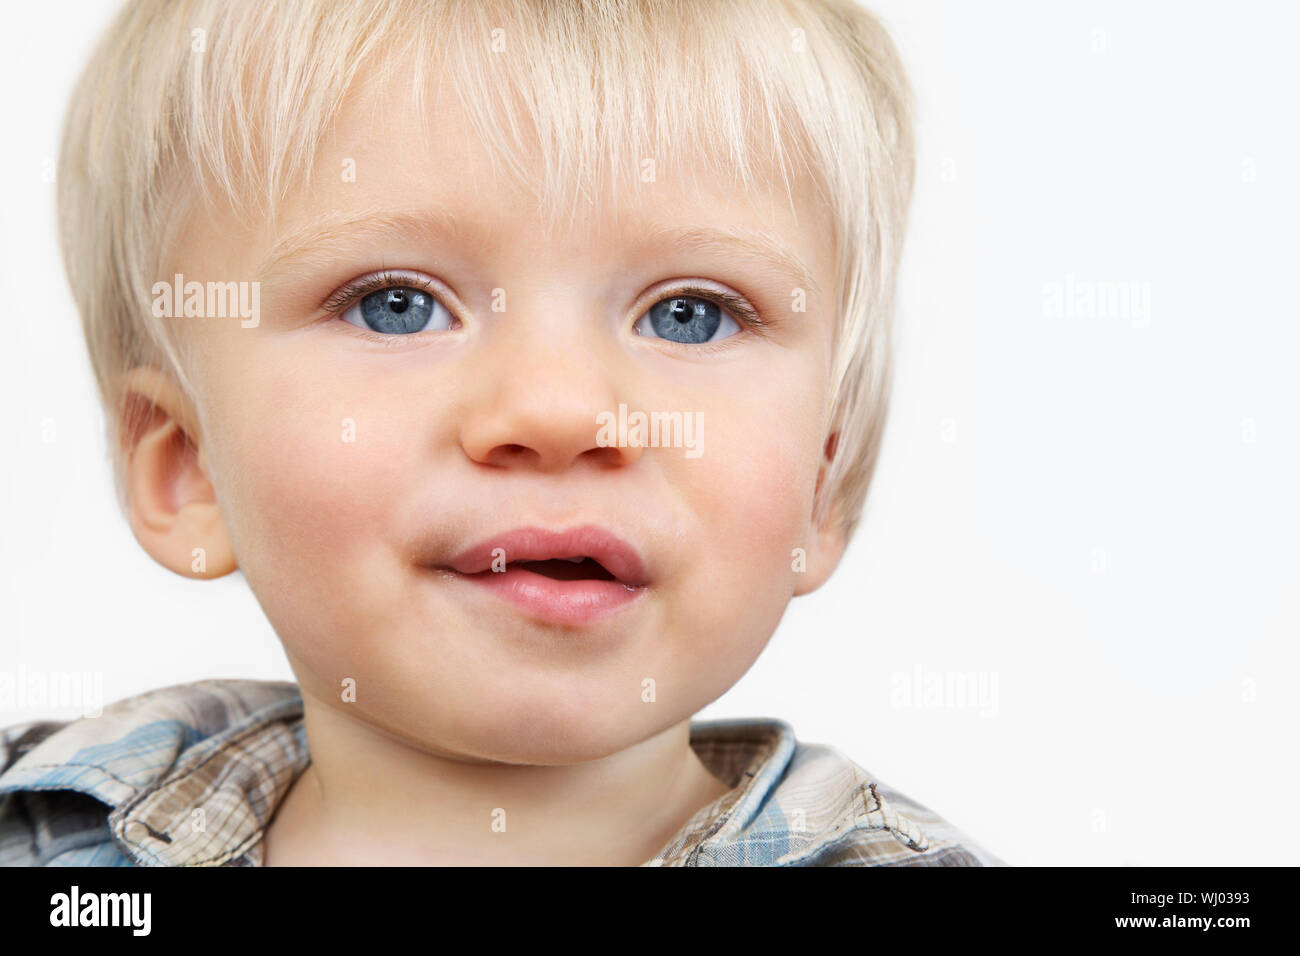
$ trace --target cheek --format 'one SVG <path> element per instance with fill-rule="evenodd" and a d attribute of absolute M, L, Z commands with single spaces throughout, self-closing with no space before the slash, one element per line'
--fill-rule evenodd
<path fill-rule="evenodd" d="M 774 631 L 794 591 L 793 548 L 805 547 L 816 476 L 818 447 L 816 408 L 755 394 L 750 401 L 719 409 L 709 418 L 718 423 L 711 434 L 705 432 L 702 457 L 694 461 L 679 461 L 678 487 L 687 488 L 692 517 L 698 524 L 699 553 L 680 563 L 683 575 L 675 600 L 691 610 L 690 659 L 711 659 L 723 667 L 716 674 L 725 689 L 750 666 Z"/>
<path fill-rule="evenodd" d="M 718 532 L 714 543 L 718 550 L 737 561 L 755 563 L 770 570 L 788 563 L 790 550 L 798 546 L 805 521 L 805 499 L 810 493 L 809 471 L 803 460 L 803 450 L 789 436 L 764 427 L 736 433 L 732 446 L 718 449 L 715 479 L 710 480 L 709 514 L 716 516 Z"/>
<path fill-rule="evenodd" d="M 360 399 L 358 390 L 307 381 L 264 380 L 264 388 L 246 368 L 239 381 L 239 401 L 222 403 L 213 445 L 221 450 L 224 487 L 217 488 L 240 567 L 278 633 L 296 653 L 323 652 L 332 642 L 361 653 L 372 630 L 350 635 L 346 623 L 392 609 L 391 565 L 399 476 L 410 472 L 404 457 L 414 455 L 418 443 L 411 440 L 416 423 L 404 422 L 376 398 Z M 346 667 L 348 662 L 334 659 L 331 664 Z"/>
<path fill-rule="evenodd" d="M 818 394 L 793 373 L 788 388 L 771 387 L 749 395 L 730 409 L 720 409 L 713 417 L 719 423 L 703 456 L 709 460 L 701 491 L 709 497 L 698 512 L 703 521 L 716 525 L 715 548 L 735 561 L 765 572 L 764 582 L 774 586 L 786 583 L 780 571 L 789 569 L 792 549 L 804 546 L 819 461 L 819 407 L 811 400 Z"/>

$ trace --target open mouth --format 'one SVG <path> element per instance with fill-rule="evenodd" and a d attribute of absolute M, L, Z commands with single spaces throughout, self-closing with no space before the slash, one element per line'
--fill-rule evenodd
<path fill-rule="evenodd" d="M 585 583 L 597 587 L 619 584 L 626 588 L 639 589 L 650 583 L 646 566 L 634 547 L 616 535 L 596 525 L 585 525 L 567 531 L 559 532 L 533 527 L 522 528 L 482 541 L 437 565 L 479 581 L 511 582 L 514 587 L 544 586 L 545 581 L 569 583 L 568 592 L 579 593 L 573 589 Z"/>
<path fill-rule="evenodd" d="M 556 558 L 543 560 L 510 562 L 507 567 L 515 567 L 526 570 L 557 580 L 592 580 L 615 581 L 615 577 L 597 561 L 588 557 L 575 557 L 573 558 Z"/>
<path fill-rule="evenodd" d="M 447 559 L 436 569 L 450 571 L 536 620 L 573 627 L 588 625 L 636 605 L 648 592 L 651 575 L 635 548 L 617 535 L 593 523 L 561 532 L 537 527 L 523 527 L 489 538 Z"/>

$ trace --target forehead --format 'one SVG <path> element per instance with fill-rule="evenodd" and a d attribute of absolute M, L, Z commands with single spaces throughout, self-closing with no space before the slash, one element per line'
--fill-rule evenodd
<path fill-rule="evenodd" d="M 599 157 L 578 155 L 570 175 L 548 176 L 548 157 L 563 150 L 534 129 L 531 139 L 514 130 L 510 151 L 502 150 L 463 103 L 453 84 L 445 77 L 421 96 L 401 82 L 361 84 L 347 99 L 319 146 L 310 182 L 288 194 L 267 229 L 258 272 L 269 278 L 303 251 L 325 249 L 335 240 L 391 236 L 449 239 L 488 256 L 521 249 L 559 254 L 566 248 L 589 250 L 607 244 L 656 248 L 673 243 L 680 249 L 731 249 L 738 254 L 781 270 L 793 284 L 815 293 L 830 285 L 832 228 L 827 207 L 810 175 L 794 175 L 766 161 L 745 173 L 719 160 L 720 144 Z"/>

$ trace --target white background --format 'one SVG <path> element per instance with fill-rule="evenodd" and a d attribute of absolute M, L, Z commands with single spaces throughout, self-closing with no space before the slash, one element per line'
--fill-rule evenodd
<path fill-rule="evenodd" d="M 1289 3 L 873 2 L 900 45 L 918 96 L 919 171 L 902 282 L 897 400 L 863 528 L 840 569 L 822 591 L 794 601 L 766 653 L 739 685 L 700 716 L 783 716 L 803 739 L 832 744 L 1012 864 L 1281 864 L 1296 860 L 1297 601 L 1300 463 L 1297 447 L 1300 239 L 1297 12 Z M 278 643 L 241 576 L 191 583 L 160 568 L 139 548 L 113 504 L 101 412 L 57 249 L 52 176 L 61 111 L 93 38 L 117 4 L 50 2 L 9 6 L 0 58 L 5 315 L 1 366 L 0 670 L 103 671 L 105 701 L 204 676 L 293 679 Z M 1118 282 L 1149 293 L 1149 312 L 1051 310 L 1048 291 L 1072 281 L 1077 290 Z M 985 699 L 903 697 L 904 691 L 967 675 L 984 682 Z M 74 712 L 19 705 L 0 708 L 0 726 Z"/>

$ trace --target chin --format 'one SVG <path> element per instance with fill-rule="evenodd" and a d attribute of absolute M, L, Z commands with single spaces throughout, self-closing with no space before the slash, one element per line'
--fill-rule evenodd
<path fill-rule="evenodd" d="M 454 722 L 459 731 L 456 740 L 447 746 L 447 750 L 478 759 L 505 763 L 550 766 L 570 765 L 604 759 L 665 730 L 665 712 L 617 715 L 607 712 L 575 712 L 572 707 L 554 706 L 525 707 L 515 700 L 498 707 L 488 705 Z M 647 711 L 657 705 L 641 704 Z"/>

